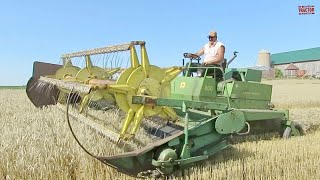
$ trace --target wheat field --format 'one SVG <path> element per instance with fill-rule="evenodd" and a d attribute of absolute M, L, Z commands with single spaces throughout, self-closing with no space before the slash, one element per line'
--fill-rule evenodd
<path fill-rule="evenodd" d="M 28 99 L 24 90 L 12 89 L 1 89 L 0 97 L 0 179 L 120 179 L 134 179 L 102 164 L 85 153 L 78 145 L 72 136 L 68 128 L 64 113 L 56 106 L 52 106 L 42 109 L 36 109 Z M 320 81 L 312 80 L 274 80 L 263 82 L 273 85 L 273 101 L 278 108 L 290 108 L 290 119 L 301 123 L 306 131 L 306 135 L 285 140 L 278 138 L 274 138 L 266 140 L 253 140 L 236 144 L 191 168 L 178 172 L 168 179 L 298 179 L 320 179 Z M 110 144 L 101 136 L 89 128 L 79 123 L 74 123 L 73 126 L 79 138 L 90 151 L 99 154 L 105 154 L 116 153 L 117 149 L 114 144 Z M 109 118 L 117 122 L 118 112 L 112 112 Z"/>

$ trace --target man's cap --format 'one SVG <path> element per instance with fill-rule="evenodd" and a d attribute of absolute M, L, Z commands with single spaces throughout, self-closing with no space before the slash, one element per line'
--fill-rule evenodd
<path fill-rule="evenodd" d="M 207 36 L 213 37 L 217 36 L 217 32 L 216 31 L 212 31 L 208 33 L 210 34 Z"/>

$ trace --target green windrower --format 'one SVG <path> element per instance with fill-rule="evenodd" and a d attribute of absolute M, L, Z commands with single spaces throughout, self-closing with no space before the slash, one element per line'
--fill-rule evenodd
<path fill-rule="evenodd" d="M 160 127 L 148 127 L 152 129 L 150 135 L 158 140 L 145 147 L 121 154 L 105 157 L 99 157 L 92 154 L 84 148 L 85 151 L 105 164 L 114 168 L 123 173 L 133 176 L 167 175 L 184 168 L 191 166 L 195 163 L 206 159 L 229 146 L 229 140 L 231 136 L 240 136 L 270 132 L 278 132 L 284 138 L 302 135 L 303 131 L 300 125 L 289 120 L 289 110 L 277 110 L 271 102 L 272 86 L 261 83 L 261 71 L 243 68 L 211 67 L 200 67 L 199 60 L 194 54 L 184 53 L 184 60 L 190 61 L 185 65 L 166 68 L 160 68 L 150 64 L 144 41 L 132 41 L 132 42 L 62 55 L 63 64 L 59 65 L 40 62 L 34 62 L 33 75 L 30 79 L 27 86 L 27 95 L 36 107 L 40 107 L 55 104 L 62 108 L 66 106 L 66 117 L 68 121 L 71 116 L 90 126 L 106 136 L 116 143 L 120 143 L 137 140 L 135 135 L 146 117 L 157 116 L 159 120 L 164 119 L 168 122 Z M 99 124 L 92 116 L 88 115 L 86 109 L 92 108 L 92 103 L 96 104 L 96 110 L 100 102 L 107 104 L 114 104 L 126 114 L 122 122 L 121 130 L 116 131 Z M 120 63 L 114 63 L 109 67 L 102 67 L 96 66 L 91 59 L 99 55 L 106 57 L 111 53 L 129 51 L 129 67 L 114 66 Z M 84 66 L 81 68 L 72 64 L 73 59 L 78 57 L 82 58 Z M 205 73 L 200 77 L 196 74 L 200 68 Z M 136 51 L 136 46 L 140 46 L 140 61 Z M 70 128 L 78 143 L 83 147 L 76 137 L 69 122 Z M 75 112 L 68 106 L 79 109 Z M 113 54 L 112 58 L 118 56 Z"/>

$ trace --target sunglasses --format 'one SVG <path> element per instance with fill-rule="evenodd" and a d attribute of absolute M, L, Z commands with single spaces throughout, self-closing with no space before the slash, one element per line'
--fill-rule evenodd
<path fill-rule="evenodd" d="M 208 36 L 209 39 L 215 38 L 217 36 Z"/>

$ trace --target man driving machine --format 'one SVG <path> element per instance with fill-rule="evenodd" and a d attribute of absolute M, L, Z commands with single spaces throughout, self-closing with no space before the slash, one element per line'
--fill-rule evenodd
<path fill-rule="evenodd" d="M 211 31 L 208 36 L 208 38 L 209 42 L 204 45 L 197 53 L 193 54 L 189 54 L 190 57 L 195 59 L 203 55 L 204 55 L 204 59 L 201 65 L 198 65 L 198 67 L 222 67 L 222 64 L 224 60 L 225 48 L 222 42 L 217 41 L 217 32 L 215 31 Z M 205 69 L 200 69 L 199 68 L 198 73 L 200 73 L 200 76 L 203 76 L 204 74 Z"/>

